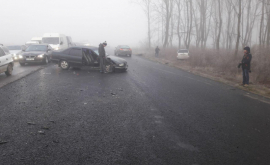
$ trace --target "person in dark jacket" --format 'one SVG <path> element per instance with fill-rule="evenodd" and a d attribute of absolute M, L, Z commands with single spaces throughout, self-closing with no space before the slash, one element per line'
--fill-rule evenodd
<path fill-rule="evenodd" d="M 105 69 L 106 63 L 105 65 L 106 60 L 106 56 L 105 47 L 107 46 L 107 42 L 106 41 L 102 43 L 99 45 L 98 53 L 99 51 L 100 66 L 100 72 L 102 73 L 106 73 L 106 67 Z"/>
<path fill-rule="evenodd" d="M 159 56 L 159 52 L 160 50 L 158 46 L 157 46 L 155 50 L 155 56 L 158 57 Z"/>
<path fill-rule="evenodd" d="M 244 55 L 242 60 L 239 64 L 238 67 L 239 69 L 242 65 L 243 77 L 243 84 L 241 85 L 245 86 L 248 86 L 249 84 L 249 74 L 251 71 L 250 64 L 252 59 L 252 55 L 250 53 L 250 47 L 246 46 L 244 49 Z"/>

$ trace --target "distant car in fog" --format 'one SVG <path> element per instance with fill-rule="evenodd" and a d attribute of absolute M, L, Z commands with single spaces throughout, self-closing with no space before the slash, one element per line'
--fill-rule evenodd
<path fill-rule="evenodd" d="M 14 64 L 12 56 L 9 52 L 8 49 L 1 44 L 0 47 L 0 73 L 6 72 L 4 73 L 8 76 L 10 76 L 12 73 Z"/>
<path fill-rule="evenodd" d="M 42 38 L 42 43 L 45 44 L 49 44 L 53 49 L 54 50 L 58 50 L 65 49 L 69 47 L 69 44 L 67 38 L 64 34 L 54 33 L 45 33 Z"/>
<path fill-rule="evenodd" d="M 19 60 L 18 59 L 17 55 L 22 51 L 22 46 L 18 45 L 10 45 L 12 46 L 7 46 L 8 49 L 11 54 L 12 54 L 14 62 L 15 61 Z"/>
<path fill-rule="evenodd" d="M 33 41 L 37 41 L 40 45 L 42 42 L 42 37 L 34 37 L 30 40 Z"/>
<path fill-rule="evenodd" d="M 27 63 L 38 63 L 47 64 L 50 60 L 51 59 L 52 47 L 50 45 L 46 44 L 37 44 L 35 45 L 31 45 L 24 50 L 22 51 L 24 52 L 19 55 L 18 56 L 20 65 L 24 66 Z"/>
<path fill-rule="evenodd" d="M 27 41 L 25 44 L 27 47 L 31 45 L 38 44 L 40 43 L 37 41 Z"/>
<path fill-rule="evenodd" d="M 97 47 L 75 46 L 77 47 L 71 47 L 67 49 L 60 51 L 53 51 L 52 54 L 52 62 L 57 63 L 59 67 L 60 67 L 65 70 L 69 69 L 71 67 L 77 67 L 90 66 L 99 67 L 99 63 L 100 59 L 99 58 L 98 47 Z M 108 63 L 110 63 L 111 64 L 107 66 L 111 66 L 112 70 L 121 70 L 126 71 L 128 67 L 126 60 L 123 59 L 118 57 L 112 56 L 107 56 Z"/>
<path fill-rule="evenodd" d="M 185 49 L 182 49 L 178 50 L 177 54 L 178 52 L 177 59 L 183 60 L 184 59 L 188 59 L 189 57 L 189 50 Z"/>
<path fill-rule="evenodd" d="M 127 45 L 120 45 L 116 47 L 114 53 L 116 56 L 130 56 L 131 58 L 132 54 L 132 49 Z"/>

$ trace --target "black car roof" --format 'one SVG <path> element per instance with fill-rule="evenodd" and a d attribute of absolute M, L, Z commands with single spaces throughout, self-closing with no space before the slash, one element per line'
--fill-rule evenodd
<path fill-rule="evenodd" d="M 50 44 L 32 44 L 28 46 L 36 45 L 40 45 L 47 46 Z"/>

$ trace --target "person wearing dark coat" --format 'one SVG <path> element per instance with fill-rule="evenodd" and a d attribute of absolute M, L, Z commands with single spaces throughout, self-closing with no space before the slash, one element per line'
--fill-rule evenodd
<path fill-rule="evenodd" d="M 243 78 L 243 82 L 242 85 L 244 86 L 248 86 L 249 84 L 249 74 L 251 71 L 251 69 L 250 64 L 252 59 L 252 55 L 250 53 L 250 47 L 246 46 L 244 49 L 244 55 L 241 62 L 239 63 L 238 67 L 239 69 L 242 65 Z"/>
<path fill-rule="evenodd" d="M 102 73 L 106 73 L 106 67 L 105 69 L 106 65 L 105 64 L 106 60 L 106 56 L 105 47 L 107 46 L 107 42 L 106 41 L 102 43 L 99 45 L 98 53 L 99 51 L 100 66 L 100 72 Z"/>
<path fill-rule="evenodd" d="M 160 50 L 158 46 L 157 46 L 155 50 L 155 56 L 158 57 L 159 56 L 159 52 Z"/>

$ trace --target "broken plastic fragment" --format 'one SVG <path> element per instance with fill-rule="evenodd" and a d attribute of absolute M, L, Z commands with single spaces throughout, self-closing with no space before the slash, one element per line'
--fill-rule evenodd
<path fill-rule="evenodd" d="M 31 122 L 27 122 L 28 125 L 35 125 L 35 123 Z"/>
<path fill-rule="evenodd" d="M 0 145 L 2 144 L 9 143 L 7 141 L 0 141 Z"/>
<path fill-rule="evenodd" d="M 39 134 L 45 134 L 45 132 L 43 131 L 38 131 Z"/>

